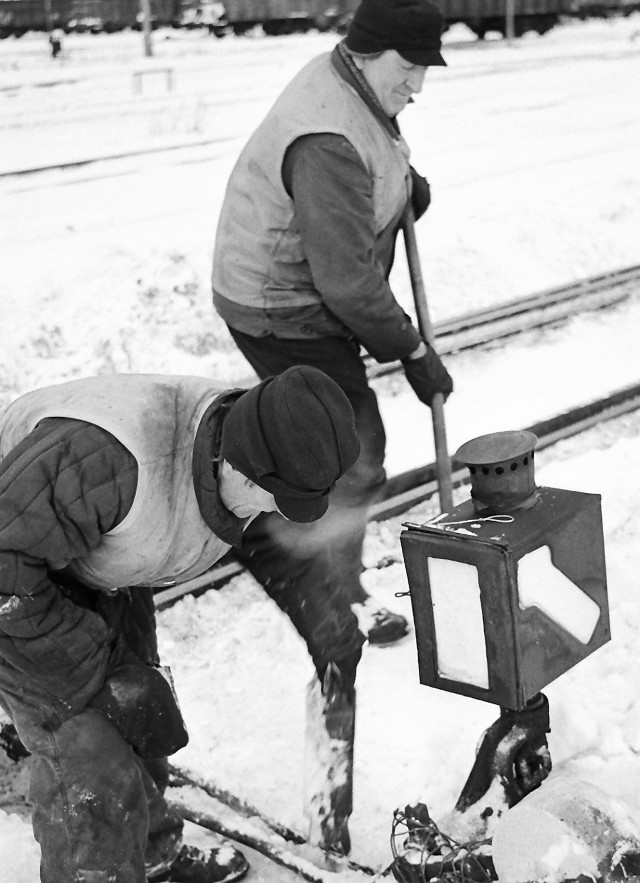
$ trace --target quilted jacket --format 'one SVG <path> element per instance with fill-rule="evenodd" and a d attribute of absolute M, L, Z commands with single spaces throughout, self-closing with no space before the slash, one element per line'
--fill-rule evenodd
<path fill-rule="evenodd" d="M 51 564 L 82 557 L 97 546 L 101 535 L 111 530 L 123 520 L 132 505 L 137 485 L 137 463 L 128 450 L 109 433 L 90 423 L 66 418 L 48 418 L 42 422 L 0 462 L 0 692 L 14 693 L 52 711 L 53 719 L 63 720 L 81 711 L 101 687 L 108 671 L 111 649 L 109 630 L 101 614 L 71 600 L 68 586 Z M 239 545 L 243 523 L 221 505 L 214 480 L 207 487 L 207 499 L 199 499 L 205 520 L 220 519 L 221 532 L 233 545 Z M 194 450 L 194 467 L 203 458 Z"/>

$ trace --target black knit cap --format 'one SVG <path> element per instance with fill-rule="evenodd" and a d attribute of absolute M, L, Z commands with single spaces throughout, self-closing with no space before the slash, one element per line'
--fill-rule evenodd
<path fill-rule="evenodd" d="M 436 4 L 427 0 L 362 0 L 356 11 L 345 39 L 346 45 L 351 51 L 367 55 L 388 50 L 395 50 L 407 61 L 413 64 L 425 66 L 437 65 L 447 66 L 441 54 L 441 38 L 444 28 L 444 18 Z"/>
<path fill-rule="evenodd" d="M 357 459 L 360 447 L 352 408 L 345 394 L 337 384 L 320 370 L 307 366 L 296 366 L 263 381 L 240 396 L 230 409 L 223 422 L 220 457 L 257 485 L 273 494 L 278 508 L 286 517 L 298 522 L 313 522 L 327 511 L 329 493 L 336 481 Z"/>

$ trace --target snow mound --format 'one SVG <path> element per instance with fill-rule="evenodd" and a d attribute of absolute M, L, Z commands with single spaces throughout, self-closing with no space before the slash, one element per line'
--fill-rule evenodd
<path fill-rule="evenodd" d="M 627 808 L 596 786 L 579 781 L 561 778 L 552 783 L 547 783 L 504 814 L 497 824 L 493 835 L 493 860 L 500 883 L 525 883 L 532 880 L 554 883 L 584 875 L 596 878 L 611 871 L 625 852 L 640 850 L 640 825 Z"/>

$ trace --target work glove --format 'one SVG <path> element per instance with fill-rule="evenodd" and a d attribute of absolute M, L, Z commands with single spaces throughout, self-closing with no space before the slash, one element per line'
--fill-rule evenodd
<path fill-rule="evenodd" d="M 427 179 L 422 176 L 411 166 L 410 171 L 412 184 L 411 203 L 415 219 L 419 219 L 426 211 L 430 204 L 431 198 L 430 187 Z"/>
<path fill-rule="evenodd" d="M 89 703 L 89 707 L 98 710 L 111 722 L 139 756 L 144 759 L 167 757 L 187 745 L 188 735 L 169 679 L 170 675 L 165 676 L 160 668 L 146 665 L 120 643 L 111 661 L 112 667 L 103 686 Z"/>
<path fill-rule="evenodd" d="M 425 404 L 431 406 L 435 393 L 441 393 L 445 401 L 453 390 L 453 381 L 436 352 L 429 344 L 425 344 L 427 353 L 417 358 L 407 358 L 401 361 L 408 381 L 419 400 Z"/>
<path fill-rule="evenodd" d="M 463 812 L 483 798 L 489 790 L 493 782 L 498 782 L 502 789 L 508 806 L 513 806 L 525 796 L 540 786 L 548 776 L 552 766 L 546 735 L 550 730 L 548 701 L 545 695 L 539 692 L 521 712 L 502 708 L 500 716 L 483 734 L 474 765 L 456 805 L 456 810 Z"/>
<path fill-rule="evenodd" d="M 548 699 L 541 693 L 520 712 L 502 708 L 499 723 L 504 727 L 508 727 L 515 744 L 506 750 L 503 759 L 505 776 L 512 767 L 514 771 L 514 780 L 510 792 L 518 800 L 537 788 L 549 776 L 552 766 L 546 735 L 550 730 Z"/>

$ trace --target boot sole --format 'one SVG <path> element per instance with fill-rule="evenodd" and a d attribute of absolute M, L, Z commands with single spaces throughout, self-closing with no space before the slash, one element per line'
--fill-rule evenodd
<path fill-rule="evenodd" d="M 217 883 L 233 883 L 233 881 L 239 880 L 246 876 L 250 868 L 248 861 L 245 866 L 231 872 L 226 876 L 220 879 Z M 169 878 L 165 881 L 161 883 L 179 883 L 179 881 L 175 881 Z"/>

